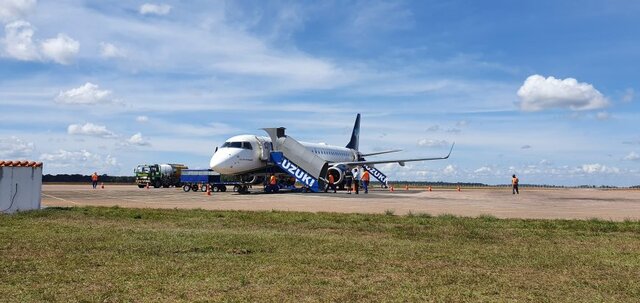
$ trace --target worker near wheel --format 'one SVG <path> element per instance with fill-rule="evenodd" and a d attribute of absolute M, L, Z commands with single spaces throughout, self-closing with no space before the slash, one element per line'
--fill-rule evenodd
<path fill-rule="evenodd" d="M 368 171 L 366 170 L 364 170 L 362 174 L 362 182 L 365 195 L 366 194 L 368 193 L 368 188 L 370 179 L 370 175 Z"/>
<path fill-rule="evenodd" d="M 269 179 L 269 186 L 272 192 L 273 190 L 275 193 L 278 189 L 277 183 L 277 179 L 275 175 L 276 174 L 272 174 Z"/>
<path fill-rule="evenodd" d="M 328 184 L 326 188 L 325 189 L 325 193 L 328 192 L 328 189 L 331 188 L 333 189 L 334 193 L 336 193 L 335 179 L 333 175 L 332 174 L 328 174 L 327 178 Z"/>

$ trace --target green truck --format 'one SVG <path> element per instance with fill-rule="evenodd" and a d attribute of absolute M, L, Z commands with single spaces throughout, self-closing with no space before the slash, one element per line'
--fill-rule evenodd
<path fill-rule="evenodd" d="M 155 188 L 163 187 L 167 188 L 171 186 L 179 187 L 181 186 L 180 177 L 183 169 L 188 169 L 188 167 L 182 164 L 146 164 L 142 165 L 138 165 L 134 170 L 136 179 L 136 183 L 139 188 L 143 188 L 148 186 L 152 186 Z"/>

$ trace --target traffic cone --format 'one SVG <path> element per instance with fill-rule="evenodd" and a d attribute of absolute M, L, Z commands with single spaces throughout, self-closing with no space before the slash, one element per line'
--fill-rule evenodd
<path fill-rule="evenodd" d="M 430 185 L 428 188 L 428 191 L 432 192 L 430 191 L 432 191 L 432 187 Z"/>
<path fill-rule="evenodd" d="M 211 196 L 211 186 L 209 185 L 207 185 L 207 189 L 206 192 L 207 196 Z"/>
<path fill-rule="evenodd" d="M 104 189 L 104 182 L 102 182 L 101 185 L 101 189 Z"/>
<path fill-rule="evenodd" d="M 409 186 L 407 185 L 405 185 L 405 190 L 409 190 Z"/>
<path fill-rule="evenodd" d="M 457 189 L 457 191 L 460 192 L 461 190 L 460 186 L 458 184 Z"/>

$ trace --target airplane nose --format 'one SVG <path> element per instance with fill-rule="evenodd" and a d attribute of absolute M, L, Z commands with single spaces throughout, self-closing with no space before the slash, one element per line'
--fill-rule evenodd
<path fill-rule="evenodd" d="M 215 171 L 219 173 L 222 173 L 221 170 L 225 170 L 225 166 L 227 165 L 223 165 L 225 159 L 219 155 L 221 154 L 219 153 L 217 153 L 213 155 L 210 161 L 210 168 Z"/>
<path fill-rule="evenodd" d="M 210 161 L 210 168 L 215 171 L 222 174 L 229 174 L 233 173 L 233 169 L 235 164 L 237 164 L 236 158 L 236 154 L 232 152 L 228 152 L 224 150 L 220 150 L 213 155 Z"/>

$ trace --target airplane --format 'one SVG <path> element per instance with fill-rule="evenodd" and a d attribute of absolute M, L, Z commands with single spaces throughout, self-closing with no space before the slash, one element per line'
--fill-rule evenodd
<path fill-rule="evenodd" d="M 274 172 L 278 177 L 288 174 L 274 164 L 270 157 L 273 147 L 271 137 L 251 135 L 238 135 L 227 139 L 220 148 L 216 148 L 210 160 L 210 168 L 223 175 L 238 176 L 243 185 L 238 192 L 245 193 L 249 192 L 246 185 L 263 183 L 267 175 Z M 328 163 L 327 175 L 333 175 L 336 185 L 344 188 L 344 175 L 346 171 L 358 167 L 369 170 L 371 174 L 383 183 L 386 183 L 386 175 L 374 168 L 374 164 L 395 163 L 404 166 L 406 162 L 441 160 L 448 159 L 453 149 L 453 144 L 447 156 L 441 157 L 414 158 L 389 160 L 366 160 L 365 157 L 397 152 L 402 151 L 397 149 L 370 153 L 359 152 L 360 115 L 358 112 L 354 125 L 350 140 L 345 147 L 316 143 L 300 142 L 304 147 Z"/>

